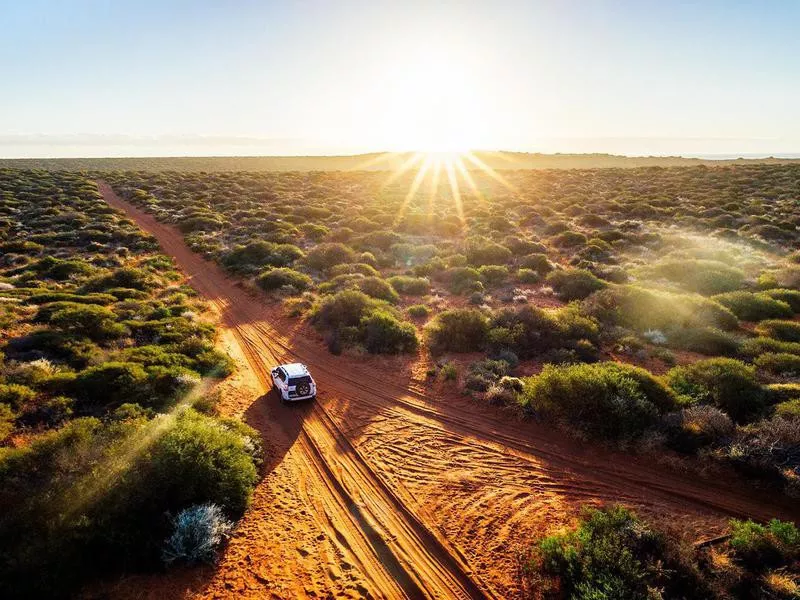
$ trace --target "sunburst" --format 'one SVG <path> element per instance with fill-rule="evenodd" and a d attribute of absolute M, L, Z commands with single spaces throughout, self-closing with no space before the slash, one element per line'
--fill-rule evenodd
<path fill-rule="evenodd" d="M 427 213 L 433 214 L 436 202 L 441 201 L 440 185 L 445 179 L 449 189 L 449 199 L 461 223 L 465 224 L 464 206 L 462 192 L 465 186 L 482 204 L 486 199 L 472 173 L 484 174 L 509 190 L 516 192 L 516 188 L 500 173 L 489 165 L 472 151 L 464 152 L 413 152 L 406 158 L 402 155 L 388 153 L 381 159 L 377 157 L 369 159 L 370 164 L 375 164 L 381 160 L 387 161 L 400 155 L 405 158 L 398 168 L 393 169 L 381 187 L 385 189 L 407 173 L 415 172 L 394 219 L 395 227 L 401 222 L 409 207 L 421 192 L 422 187 L 427 184 Z"/>

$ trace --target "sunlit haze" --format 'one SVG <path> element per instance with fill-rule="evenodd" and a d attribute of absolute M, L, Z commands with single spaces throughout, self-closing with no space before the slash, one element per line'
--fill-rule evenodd
<path fill-rule="evenodd" d="M 0 74 L 4 85 L 0 125 L 0 156 L 295 155 L 398 151 L 459 152 L 470 149 L 548 152 L 603 152 L 640 155 L 788 155 L 800 153 L 800 76 L 799 3 L 749 2 L 661 3 L 657 2 L 228 2 L 136 1 L 1 2 L 0 7 Z"/>

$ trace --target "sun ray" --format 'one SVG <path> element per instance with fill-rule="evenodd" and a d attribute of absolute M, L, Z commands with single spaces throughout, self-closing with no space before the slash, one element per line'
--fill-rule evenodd
<path fill-rule="evenodd" d="M 466 152 L 462 155 L 472 163 L 488 175 L 503 185 L 508 189 L 514 192 L 519 191 L 503 177 L 471 152 Z"/>
<path fill-rule="evenodd" d="M 358 164 L 351 169 L 357 171 L 364 170 L 376 165 L 382 162 L 387 161 L 397 155 L 397 153 L 389 152 L 383 152 Z"/>
<path fill-rule="evenodd" d="M 408 192 L 403 201 L 399 209 L 394 222 L 395 227 L 399 224 L 409 204 L 416 194 L 423 181 L 425 176 L 431 165 L 432 161 L 431 156 L 426 156 L 413 180 Z"/>
<path fill-rule="evenodd" d="M 392 173 L 383 184 L 381 188 L 385 189 L 400 177 L 415 166 L 419 161 L 425 158 L 425 154 L 421 152 L 416 152 L 411 155 L 401 166 L 394 171 Z"/>
<path fill-rule="evenodd" d="M 456 167 L 467 184 L 482 205 L 485 204 L 485 198 L 482 192 L 481 192 L 472 176 L 469 172 L 464 164 L 460 156 L 455 162 Z"/>
<path fill-rule="evenodd" d="M 429 221 L 432 222 L 433 218 L 434 205 L 438 195 L 441 172 L 443 163 L 447 162 L 441 158 L 434 159 L 434 166 L 430 191 L 428 198 L 427 214 Z"/>
<path fill-rule="evenodd" d="M 210 379 L 204 379 L 196 385 L 168 412 L 158 416 L 144 425 L 124 442 L 115 452 L 113 460 L 109 460 L 74 484 L 71 494 L 70 503 L 61 516 L 64 519 L 70 519 L 92 505 L 113 487 L 113 482 L 134 465 L 138 459 L 172 427 L 179 416 L 194 405 L 197 400 L 208 392 L 210 385 Z"/>
<path fill-rule="evenodd" d="M 463 205 L 458 182 L 454 167 L 454 160 L 447 160 L 445 163 L 445 168 L 449 182 L 450 187 L 456 210 L 459 220 L 463 225 L 465 221 L 463 210 Z"/>

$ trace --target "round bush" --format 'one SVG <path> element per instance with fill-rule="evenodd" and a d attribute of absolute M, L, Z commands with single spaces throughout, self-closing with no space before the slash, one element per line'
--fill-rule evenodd
<path fill-rule="evenodd" d="M 430 283 L 428 279 L 424 277 L 394 276 L 387 280 L 397 292 L 401 294 L 415 296 L 422 296 L 430 293 Z"/>
<path fill-rule="evenodd" d="M 257 285 L 266 291 L 271 291 L 289 286 L 300 292 L 308 289 L 313 286 L 313 281 L 309 276 L 292 269 L 283 267 L 285 268 L 276 268 L 263 272 L 256 280 Z"/>
<path fill-rule="evenodd" d="M 335 242 L 321 243 L 310 250 L 305 258 L 306 264 L 313 269 L 320 271 L 325 271 L 338 264 L 354 262 L 356 256 L 354 251 L 350 248 L 341 243 Z"/>
<path fill-rule="evenodd" d="M 587 270 L 579 269 L 571 269 L 569 270 L 559 270 L 550 272 L 546 279 L 547 283 L 552 286 L 560 298 L 569 301 L 583 299 L 587 297 L 591 294 L 606 287 L 606 283 Z"/>
<path fill-rule="evenodd" d="M 440 312 L 426 329 L 426 339 L 431 350 L 435 355 L 446 351 L 463 352 L 469 352 L 479 350 L 484 347 L 489 327 L 489 320 L 481 311 L 474 309 L 454 309 Z"/>
<path fill-rule="evenodd" d="M 356 281 L 356 284 L 361 291 L 373 298 L 386 301 L 395 304 L 399 301 L 399 295 L 389 283 L 379 277 L 365 277 Z"/>
<path fill-rule="evenodd" d="M 793 316 L 793 311 L 787 303 L 773 298 L 763 293 L 755 293 L 744 291 L 738 291 L 715 295 L 712 299 L 726 307 L 740 319 L 747 321 L 760 321 L 765 319 L 786 318 Z"/>
<path fill-rule="evenodd" d="M 75 395 L 85 407 L 119 405 L 125 403 L 140 403 L 146 401 L 150 391 L 148 384 L 148 376 L 141 364 L 128 362 L 106 362 L 101 365 L 88 368 L 77 375 L 72 385 Z"/>
<path fill-rule="evenodd" d="M 800 356 L 794 354 L 784 353 L 772 353 L 768 352 L 761 355 L 755 359 L 754 364 L 759 371 L 763 371 L 775 376 L 784 377 L 796 377 L 800 375 Z"/>
<path fill-rule="evenodd" d="M 800 342 L 800 323 L 795 321 L 785 320 L 764 320 L 756 327 L 756 331 L 761 335 L 777 339 L 781 341 L 797 343 Z"/>
<path fill-rule="evenodd" d="M 763 411 L 766 399 L 765 391 L 756 379 L 755 368 L 735 359 L 723 358 L 715 358 L 699 361 L 691 365 L 675 367 L 667 374 L 667 381 L 676 393 L 688 397 L 692 402 L 712 404 L 723 410 L 739 423 L 751 421 Z"/>
<path fill-rule="evenodd" d="M 415 328 L 409 323 L 401 322 L 392 315 L 384 311 L 377 310 L 362 319 L 360 326 L 364 345 L 369 352 L 393 354 L 408 352 L 412 352 L 418 348 L 418 342 Z"/>
<path fill-rule="evenodd" d="M 655 424 L 659 414 L 676 407 L 675 396 L 665 385 L 643 369 L 615 362 L 593 364 L 581 364 L 561 366 L 547 365 L 540 374 L 526 379 L 521 404 L 527 411 L 544 415 L 555 420 L 565 422 L 592 436 L 600 438 L 619 439 L 636 437 Z"/>

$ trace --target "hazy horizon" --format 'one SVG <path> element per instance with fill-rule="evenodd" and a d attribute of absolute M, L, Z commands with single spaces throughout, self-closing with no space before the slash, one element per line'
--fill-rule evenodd
<path fill-rule="evenodd" d="M 4 83 L 4 109 L 0 114 L 0 157 L 279 155 L 344 155 L 383 151 L 489 149 L 549 153 L 605 153 L 629 156 L 778 156 L 800 154 L 800 122 L 794 116 L 800 97 L 800 40 L 793 28 L 800 19 L 800 4 L 790 2 L 671 4 L 652 2 L 423 2 L 259 2 L 240 0 L 228 3 L 144 0 L 138 3 L 34 0 L 1 3 L 0 74 Z"/>
<path fill-rule="evenodd" d="M 310 143 L 303 140 L 276 140 L 240 137 L 223 138 L 208 136 L 165 136 L 137 137 L 120 135 L 68 136 L 37 135 L 33 136 L 0 136 L 0 159 L 97 158 L 200 157 L 335 157 L 398 152 L 411 152 L 415 149 L 388 150 L 384 148 L 342 148 Z M 553 140 L 546 146 L 526 148 L 466 148 L 465 150 L 484 152 L 514 152 L 549 155 L 560 154 L 603 154 L 628 157 L 677 157 L 727 160 L 738 158 L 800 158 L 800 152 L 785 149 L 738 152 L 725 149 L 732 140 L 705 140 L 633 139 L 605 140 L 601 139 Z M 697 151 L 698 147 L 712 148 L 712 151 Z"/>

